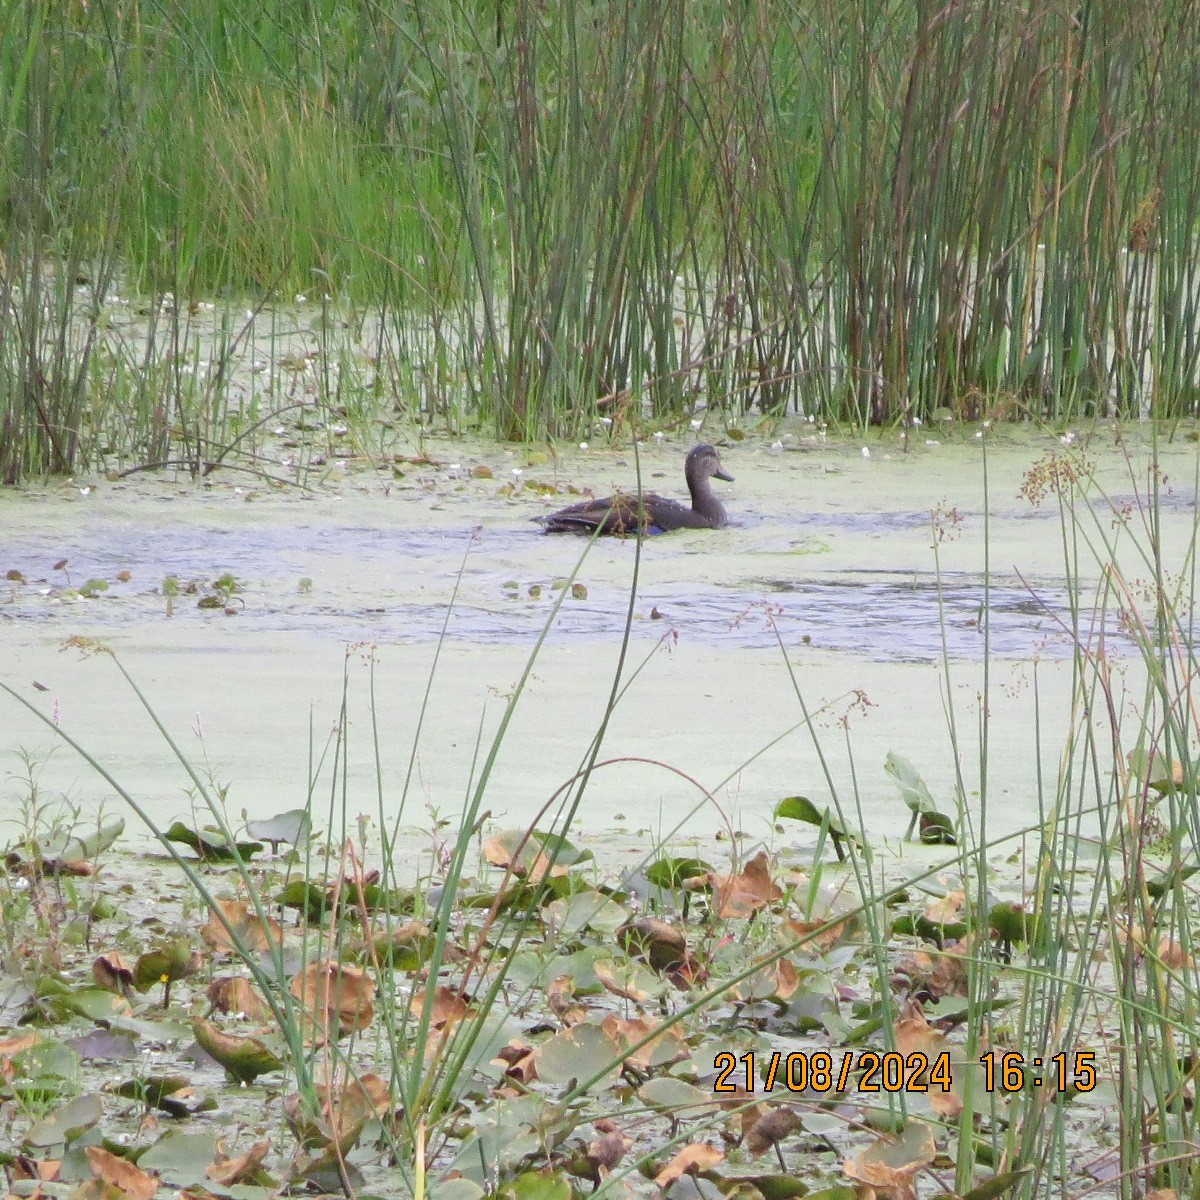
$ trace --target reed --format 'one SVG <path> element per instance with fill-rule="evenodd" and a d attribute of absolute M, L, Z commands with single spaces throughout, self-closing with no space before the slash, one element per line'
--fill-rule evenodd
<path fill-rule="evenodd" d="M 92 433 L 85 383 L 109 289 L 184 302 L 248 296 L 277 305 L 301 293 L 372 315 L 379 415 L 489 428 L 505 438 L 577 437 L 605 418 L 618 433 L 707 413 L 714 424 L 794 414 L 859 427 L 951 418 L 1192 418 L 1200 392 L 1200 306 L 1195 250 L 1200 207 L 1195 24 L 1184 0 L 1162 0 L 1136 15 L 1100 0 L 1077 5 L 882 5 L 859 0 L 810 0 L 785 8 L 753 0 L 732 20 L 725 4 L 634 1 L 596 11 L 520 0 L 503 8 L 456 0 L 391 11 L 328 0 L 307 7 L 305 21 L 279 0 L 221 16 L 194 0 L 163 5 L 1 3 L 0 113 L 3 388 L 8 476 L 74 467 Z M 89 278 L 86 296 L 62 283 Z"/>

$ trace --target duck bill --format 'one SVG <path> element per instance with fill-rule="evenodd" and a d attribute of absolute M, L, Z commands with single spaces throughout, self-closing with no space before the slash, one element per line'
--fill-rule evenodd
<path fill-rule="evenodd" d="M 725 482 L 733 482 L 735 477 L 730 474 L 723 468 L 713 473 L 714 477 Z"/>

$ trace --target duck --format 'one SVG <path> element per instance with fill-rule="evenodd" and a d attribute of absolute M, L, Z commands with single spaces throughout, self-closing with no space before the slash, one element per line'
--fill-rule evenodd
<path fill-rule="evenodd" d="M 690 507 L 652 492 L 634 493 L 619 492 L 612 497 L 591 499 L 567 507 L 546 516 L 535 518 L 547 533 L 571 532 L 583 534 L 620 535 L 630 534 L 653 535 L 680 529 L 716 529 L 727 525 L 726 511 L 710 485 L 711 477 L 732 483 L 734 478 L 723 467 L 716 449 L 711 444 L 703 443 L 693 447 L 685 458 L 684 471 L 691 502 Z"/>

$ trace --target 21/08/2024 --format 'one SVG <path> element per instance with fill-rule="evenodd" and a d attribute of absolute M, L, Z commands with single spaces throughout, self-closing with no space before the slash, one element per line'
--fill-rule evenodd
<path fill-rule="evenodd" d="M 836 1065 L 832 1054 L 825 1052 L 774 1052 L 765 1059 L 761 1089 L 757 1083 L 756 1054 L 750 1051 L 738 1057 L 728 1051 L 717 1054 L 713 1063 L 719 1074 L 713 1086 L 714 1092 L 772 1091 L 777 1084 L 789 1091 L 842 1092 L 850 1085 L 860 1092 L 927 1092 L 932 1088 L 948 1092 L 953 1084 L 950 1056 L 946 1050 L 931 1058 L 922 1052 L 903 1053 L 866 1051 L 844 1051 Z M 1028 1086 L 1056 1085 L 1063 1092 L 1070 1087 L 1085 1093 L 1096 1087 L 1095 1051 L 1076 1051 L 1072 1056 L 1062 1051 L 1046 1059 L 1034 1057 L 1027 1061 L 1021 1053 L 987 1054 L 977 1060 L 984 1071 L 984 1090 L 1019 1091 Z M 744 1068 L 744 1088 L 737 1082 L 739 1062 Z"/>

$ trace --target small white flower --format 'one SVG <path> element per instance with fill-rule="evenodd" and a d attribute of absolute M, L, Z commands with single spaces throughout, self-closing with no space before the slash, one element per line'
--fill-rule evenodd
<path fill-rule="evenodd" d="M 661 446 L 665 439 L 665 434 L 661 431 L 656 431 L 653 436 L 656 444 L 657 445 Z"/>
<path fill-rule="evenodd" d="M 702 425 L 702 421 L 699 419 L 694 419 L 690 422 L 690 426 L 693 432 L 699 431 Z"/>
<path fill-rule="evenodd" d="M 92 489 L 90 486 L 78 488 L 81 495 L 86 496 L 90 495 Z"/>
<path fill-rule="evenodd" d="M 869 447 L 862 447 L 861 453 L 863 458 L 868 459 L 872 456 Z"/>
<path fill-rule="evenodd" d="M 974 435 L 975 440 L 982 440 L 983 436 L 983 431 L 977 431 Z"/>
<path fill-rule="evenodd" d="M 783 442 L 780 440 L 775 440 L 770 447 L 771 451 L 775 453 L 781 453 L 783 450 Z"/>
<path fill-rule="evenodd" d="M 585 441 L 579 443 L 579 449 L 586 452 L 589 448 L 589 443 Z"/>
<path fill-rule="evenodd" d="M 925 446 L 938 446 L 942 443 L 935 439 L 925 439 Z"/>
<path fill-rule="evenodd" d="M 520 468 L 513 468 L 512 473 L 514 476 L 519 478 L 523 474 L 523 470 Z"/>
<path fill-rule="evenodd" d="M 1068 447 L 1074 444 L 1076 439 L 1076 435 L 1074 431 L 1069 431 L 1060 437 L 1061 444 Z"/>
<path fill-rule="evenodd" d="M 298 305 L 304 305 L 307 301 L 307 296 L 304 294 L 296 294 L 295 299 L 295 303 Z"/>
<path fill-rule="evenodd" d="M 916 428 L 920 428 L 922 424 L 922 420 L 918 417 L 912 417 L 912 425 Z"/>

